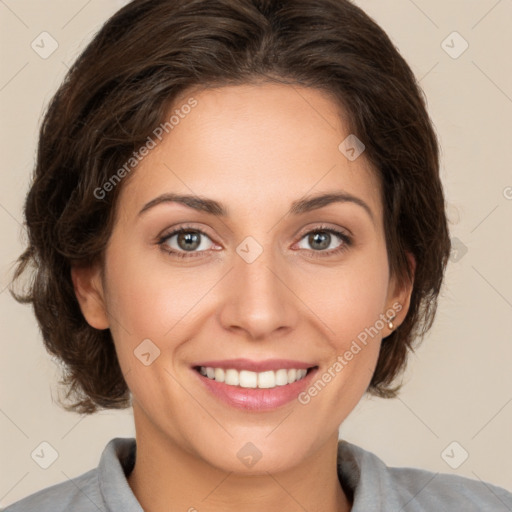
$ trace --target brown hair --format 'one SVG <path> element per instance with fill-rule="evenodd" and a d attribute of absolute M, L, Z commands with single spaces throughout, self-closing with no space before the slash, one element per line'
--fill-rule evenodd
<path fill-rule="evenodd" d="M 191 88 L 256 83 L 263 80 L 311 87 L 330 93 L 342 108 L 350 132 L 366 144 L 365 154 L 381 183 L 386 241 L 390 270 L 402 282 L 413 277 L 405 255 L 407 250 L 417 259 L 409 311 L 401 325 L 383 343 L 368 392 L 381 397 L 394 397 L 402 385 L 390 386 L 403 370 L 414 340 L 422 338 L 432 325 L 450 248 L 443 192 L 439 174 L 439 147 L 422 92 L 412 72 L 383 30 L 362 10 L 346 0 L 134 0 L 110 18 L 78 58 L 48 106 L 41 128 L 33 181 L 24 206 L 29 245 L 18 259 L 10 290 L 18 302 L 32 303 L 47 350 L 62 361 L 69 404 L 63 408 L 89 414 L 100 408 L 124 408 L 130 406 L 130 395 L 118 362 L 110 330 L 96 330 L 86 323 L 76 298 L 70 274 L 71 265 L 87 265 L 101 260 L 113 226 L 116 199 L 128 176 L 101 199 L 93 192 L 104 185 L 133 155 L 169 114 L 169 107 L 177 97 Z M 30 267 L 34 268 L 25 294 L 15 293 L 12 286 Z"/>

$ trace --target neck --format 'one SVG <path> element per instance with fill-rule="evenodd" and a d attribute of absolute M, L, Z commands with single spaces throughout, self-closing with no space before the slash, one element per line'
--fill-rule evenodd
<path fill-rule="evenodd" d="M 282 471 L 257 475 L 247 475 L 224 471 L 209 464 L 166 436 L 138 412 L 135 416 L 137 449 L 135 465 L 127 481 L 145 512 L 170 512 L 179 511 L 200 512 L 206 509 L 210 512 L 248 511 L 285 512 L 301 510 L 322 510 L 328 512 L 348 512 L 352 508 L 338 480 L 336 462 L 338 437 L 333 436 L 314 454 L 298 466 Z"/>

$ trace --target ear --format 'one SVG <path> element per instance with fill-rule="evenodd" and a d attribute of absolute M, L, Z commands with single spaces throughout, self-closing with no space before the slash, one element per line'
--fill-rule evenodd
<path fill-rule="evenodd" d="M 73 266 L 71 269 L 71 276 L 76 296 L 83 314 L 87 322 L 90 326 L 100 330 L 109 328 L 109 324 L 106 306 L 105 297 L 101 275 L 101 268 L 99 264 L 98 265 L 82 266 Z"/>
<path fill-rule="evenodd" d="M 387 310 L 394 310 L 396 315 L 393 320 L 394 328 L 393 330 L 401 324 L 406 316 L 409 309 L 411 296 L 413 288 L 416 265 L 416 261 L 412 253 L 407 252 L 406 254 L 410 269 L 411 269 L 412 278 L 400 284 L 399 284 L 394 277 L 390 282 L 389 290 L 386 305 Z M 391 333 L 392 331 L 386 328 Z"/>

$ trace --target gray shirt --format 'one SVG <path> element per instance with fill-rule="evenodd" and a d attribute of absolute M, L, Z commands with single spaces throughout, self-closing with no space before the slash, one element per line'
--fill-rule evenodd
<path fill-rule="evenodd" d="M 493 485 L 461 476 L 410 468 L 389 467 L 374 454 L 346 441 L 339 441 L 338 446 L 338 475 L 345 492 L 353 501 L 352 512 L 424 512 L 428 511 L 501 512 L 512 512 L 512 493 Z M 114 438 L 106 446 L 101 456 L 99 466 L 77 477 L 41 490 L 7 507 L 6 512 L 144 512 L 126 480 L 133 468 L 136 454 L 136 443 L 134 438 Z M 196 507 L 200 512 L 201 507 L 198 503 Z"/>

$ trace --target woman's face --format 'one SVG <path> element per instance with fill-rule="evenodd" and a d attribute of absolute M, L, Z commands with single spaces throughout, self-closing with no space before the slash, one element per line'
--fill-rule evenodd
<path fill-rule="evenodd" d="M 390 334 L 385 317 L 396 313 L 395 326 L 405 317 L 410 289 L 398 290 L 389 276 L 379 184 L 362 155 L 338 148 L 350 134 L 341 123 L 335 103 L 320 91 L 281 84 L 224 87 L 186 96 L 172 110 L 179 109 L 192 96 L 198 103 L 181 118 L 160 144 L 143 159 L 120 193 L 116 222 L 106 253 L 103 281 L 97 271 L 91 274 L 89 291 L 77 291 L 85 317 L 96 328 L 110 328 L 124 376 L 132 394 L 137 435 L 156 435 L 162 443 L 168 442 L 225 471 L 247 472 L 274 471 L 295 466 L 337 435 L 338 428 L 366 391 L 377 361 L 382 337 Z M 191 196 L 187 204 L 166 200 L 164 195 Z M 346 200 L 311 200 L 326 194 L 339 195 Z M 309 370 L 305 377 L 293 383 L 299 371 Z M 171 234 L 184 227 L 185 233 Z"/>

